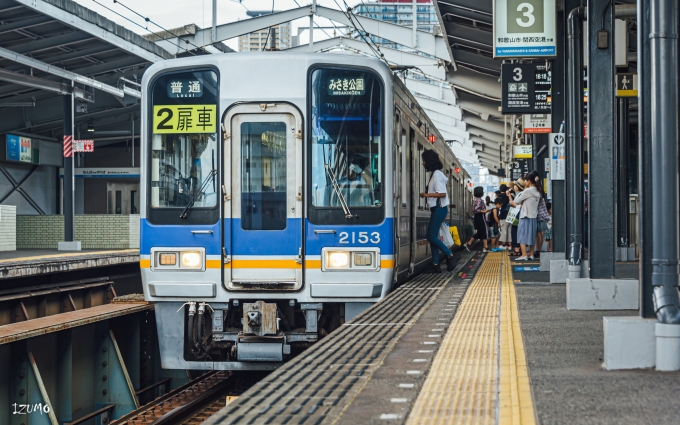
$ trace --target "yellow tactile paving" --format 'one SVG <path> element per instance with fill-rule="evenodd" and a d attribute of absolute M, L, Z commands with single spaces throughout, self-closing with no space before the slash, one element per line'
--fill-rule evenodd
<path fill-rule="evenodd" d="M 535 424 L 535 418 L 522 340 L 510 262 L 507 256 L 500 253 L 488 254 L 467 291 L 443 340 L 421 391 L 408 418 L 407 425 L 452 424 Z"/>
<path fill-rule="evenodd" d="M 500 381 L 499 404 L 499 425 L 509 424 L 516 425 L 534 425 L 536 420 L 530 382 L 524 347 L 521 330 L 516 294 L 510 261 L 507 256 L 503 256 L 501 275 L 502 279 L 500 330 Z"/>

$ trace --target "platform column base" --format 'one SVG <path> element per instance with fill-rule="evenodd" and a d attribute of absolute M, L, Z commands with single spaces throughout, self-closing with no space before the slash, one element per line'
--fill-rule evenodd
<path fill-rule="evenodd" d="M 80 241 L 62 241 L 58 242 L 58 251 L 80 251 L 82 250 Z"/>
<path fill-rule="evenodd" d="M 603 317 L 604 341 L 604 368 L 608 370 L 653 368 L 656 363 L 657 342 L 655 336 L 656 319 L 645 319 L 638 317 Z"/>
<path fill-rule="evenodd" d="M 639 282 L 635 279 L 592 279 L 588 278 L 572 279 L 567 278 L 566 283 L 567 310 L 637 310 L 639 307 L 638 296 L 639 298 Z"/>
<path fill-rule="evenodd" d="M 553 260 L 563 260 L 566 258 L 564 252 L 541 252 L 540 257 L 540 271 L 544 272 L 550 270 L 550 262 Z"/>
<path fill-rule="evenodd" d="M 656 369 L 659 371 L 676 371 L 680 370 L 680 325 L 676 324 L 669 324 L 655 323 L 656 349 Z"/>
<path fill-rule="evenodd" d="M 550 283 L 566 283 L 566 281 L 569 276 L 569 264 L 568 260 L 564 259 L 557 260 L 550 260 L 550 265 L 549 269 L 550 273 Z M 581 278 L 589 278 L 589 260 L 581 260 Z"/>

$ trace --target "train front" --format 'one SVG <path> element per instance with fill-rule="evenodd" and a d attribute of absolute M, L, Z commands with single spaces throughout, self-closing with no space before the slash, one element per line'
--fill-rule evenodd
<path fill-rule="evenodd" d="M 343 324 L 389 293 L 393 277 L 395 236 L 391 210 L 387 205 L 393 187 L 385 170 L 391 155 L 385 149 L 385 104 L 391 105 L 390 70 L 375 67 L 375 61 L 360 60 L 371 66 L 358 67 L 354 64 L 317 65 L 319 54 L 224 55 L 225 59 L 211 59 L 213 66 L 200 65 L 199 59 L 182 59 L 155 66 L 145 76 L 144 116 L 145 127 L 141 245 L 141 263 L 146 301 L 154 301 L 163 368 L 188 369 L 272 369 Z M 244 81 L 252 81 L 252 70 L 257 70 L 257 90 Z M 274 57 L 278 67 L 270 66 Z"/>

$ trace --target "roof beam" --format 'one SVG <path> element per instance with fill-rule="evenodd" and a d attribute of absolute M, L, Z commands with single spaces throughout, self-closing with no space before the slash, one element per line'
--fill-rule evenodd
<path fill-rule="evenodd" d="M 94 102 L 94 93 L 87 92 L 81 89 L 66 84 L 27 75 L 12 72 L 0 69 L 0 80 L 5 81 L 24 86 L 32 87 L 57 93 L 63 95 L 69 95 L 73 93 L 75 98 L 89 102 Z"/>
<path fill-rule="evenodd" d="M 41 71 L 55 75 L 59 77 L 73 81 L 73 82 L 95 88 L 122 98 L 127 94 L 132 97 L 141 98 L 141 92 L 127 87 L 121 89 L 101 83 L 91 78 L 85 77 L 79 74 L 59 68 L 0 47 L 0 57 L 37 69 Z"/>
<path fill-rule="evenodd" d="M 417 101 L 423 108 L 431 110 L 445 115 L 453 118 L 457 121 L 455 126 L 461 130 L 465 131 L 465 126 L 462 122 L 462 112 L 458 106 L 438 101 L 425 98 L 419 95 L 416 95 Z"/>
<path fill-rule="evenodd" d="M 474 27 L 447 22 L 444 22 L 445 30 L 450 42 L 463 45 L 471 48 L 483 50 L 491 53 L 493 49 L 493 33 Z"/>
<path fill-rule="evenodd" d="M 25 29 L 50 22 L 53 20 L 47 16 L 40 15 L 36 16 L 11 22 L 0 26 L 0 34 L 2 34 L 13 31 L 21 29 Z"/>
<path fill-rule="evenodd" d="M 498 143 L 502 143 L 503 139 L 503 134 L 501 134 L 485 130 L 475 126 L 468 124 L 466 128 L 468 132 L 472 135 L 478 136 Z"/>
<path fill-rule="evenodd" d="M 500 63 L 494 59 L 492 57 L 480 54 L 476 54 L 466 50 L 460 49 L 453 49 L 453 54 L 457 64 L 464 65 L 473 66 L 495 74 L 500 75 Z"/>
<path fill-rule="evenodd" d="M 455 88 L 458 88 L 484 96 L 500 102 L 501 98 L 501 85 L 497 77 L 493 77 L 488 75 L 470 70 L 459 66 L 457 71 L 449 72 L 447 75 L 447 81 L 451 83 Z"/>
<path fill-rule="evenodd" d="M 417 31 L 416 45 L 413 45 L 413 32 L 412 28 L 386 22 L 357 15 L 350 12 L 346 12 L 321 6 L 317 5 L 315 14 L 346 25 L 353 26 L 352 21 L 359 22 L 361 27 L 368 33 L 417 50 L 444 60 L 448 62 L 452 62 L 446 40 L 442 37 L 423 31 Z M 352 22 L 347 16 L 346 13 L 351 13 Z"/>
<path fill-rule="evenodd" d="M 421 69 L 426 76 L 430 76 L 439 80 L 446 80 L 446 69 L 443 65 L 442 61 L 408 52 L 381 46 L 381 51 L 384 57 L 387 62 L 404 66 L 412 66 Z M 314 52 L 339 47 L 346 47 L 360 51 L 373 57 L 374 53 L 365 42 L 355 39 L 341 37 L 337 37 L 313 43 Z M 306 44 L 283 50 L 289 52 L 291 52 L 308 49 L 310 45 Z"/>
<path fill-rule="evenodd" d="M 435 99 L 439 99 L 450 104 L 456 104 L 456 98 L 454 92 L 449 86 L 442 83 L 435 85 L 421 80 L 417 80 L 407 77 L 405 77 L 404 82 L 407 88 L 412 91 Z"/>
<path fill-rule="evenodd" d="M 49 16 L 71 27 L 82 31 L 118 47 L 127 52 L 154 63 L 170 58 L 166 51 L 153 52 L 138 45 L 147 43 L 150 49 L 154 44 L 135 34 L 98 15 L 98 24 L 93 23 L 83 17 L 93 12 L 73 2 L 69 2 L 67 6 L 70 10 L 63 9 L 43 0 L 13 0 L 31 10 L 38 12 L 43 15 Z M 138 43 L 129 40 L 134 38 Z M 130 34 L 120 35 L 125 32 Z"/>
<path fill-rule="evenodd" d="M 10 46 L 12 51 L 22 54 L 30 53 L 34 53 L 39 51 L 56 47 L 63 46 L 82 41 L 92 38 L 92 35 L 78 31 L 73 31 L 68 33 L 57 35 L 35 40 L 20 44 Z"/>
<path fill-rule="evenodd" d="M 505 136 L 506 134 L 510 134 L 511 127 L 510 123 L 505 124 L 503 121 L 489 120 L 485 120 L 477 116 L 468 113 L 463 116 L 463 121 L 470 125 L 481 129 L 488 132 L 497 133 L 498 135 Z"/>

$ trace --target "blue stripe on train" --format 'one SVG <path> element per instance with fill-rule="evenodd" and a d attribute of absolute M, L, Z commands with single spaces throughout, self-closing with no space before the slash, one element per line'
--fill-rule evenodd
<path fill-rule="evenodd" d="M 315 225 L 306 221 L 306 255 L 320 255 L 322 247 L 379 247 L 382 255 L 393 255 L 393 220 L 389 218 L 376 225 Z M 295 236 L 301 234 L 301 219 L 287 219 L 287 229 L 266 231 L 267 232 L 241 230 L 240 219 L 224 219 L 226 240 L 230 240 L 233 230 L 236 240 L 227 247 L 227 255 L 297 255 L 300 247 L 300 239 Z M 219 222 L 213 225 L 152 225 L 145 219 L 141 219 L 140 228 L 140 253 L 148 255 L 152 247 L 204 247 L 207 255 L 221 255 L 222 245 Z M 213 234 L 192 234 L 191 230 L 211 230 Z M 318 235 L 314 230 L 335 230 L 334 234 L 323 233 Z"/>

